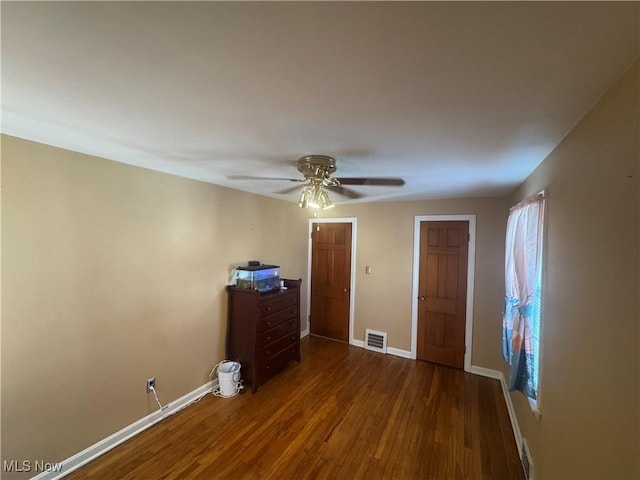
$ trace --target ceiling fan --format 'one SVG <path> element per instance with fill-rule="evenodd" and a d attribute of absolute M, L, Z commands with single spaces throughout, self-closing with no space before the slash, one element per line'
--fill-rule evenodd
<path fill-rule="evenodd" d="M 297 169 L 303 175 L 304 179 L 283 178 L 244 176 L 229 176 L 230 179 L 273 180 L 290 181 L 303 184 L 277 192 L 279 194 L 287 194 L 304 187 L 300 197 L 299 206 L 303 208 L 320 208 L 324 209 L 332 207 L 333 203 L 328 195 L 327 190 L 353 199 L 362 198 L 363 194 L 345 187 L 345 185 L 356 186 L 393 186 L 398 187 L 405 184 L 404 179 L 389 177 L 330 177 L 337 169 L 335 158 L 329 156 L 321 155 L 306 155 L 297 160 Z"/>

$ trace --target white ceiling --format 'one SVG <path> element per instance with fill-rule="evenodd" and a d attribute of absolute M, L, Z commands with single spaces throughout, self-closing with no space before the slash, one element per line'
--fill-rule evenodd
<path fill-rule="evenodd" d="M 294 160 L 305 154 L 335 155 L 338 165 L 337 177 L 396 176 L 406 179 L 405 187 L 351 187 L 367 196 L 359 201 L 504 195 L 518 185 L 548 154 L 639 55 L 639 2 L 224 2 L 2 2 L 2 132 L 122 162 L 296 202 L 297 196 L 272 193 L 292 185 L 285 181 L 229 180 L 231 174 L 298 178 Z"/>

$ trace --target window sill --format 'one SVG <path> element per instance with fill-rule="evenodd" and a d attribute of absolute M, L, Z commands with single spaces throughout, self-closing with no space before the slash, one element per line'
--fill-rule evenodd
<path fill-rule="evenodd" d="M 528 402 L 535 419 L 538 421 L 540 420 L 542 414 L 540 409 L 539 406 L 539 402 L 537 401 L 527 397 Z"/>

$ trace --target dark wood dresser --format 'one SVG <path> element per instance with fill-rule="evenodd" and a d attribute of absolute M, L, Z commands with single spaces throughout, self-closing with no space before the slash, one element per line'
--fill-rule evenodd
<path fill-rule="evenodd" d="M 300 361 L 300 292 L 301 280 L 283 279 L 286 289 L 262 294 L 256 291 L 227 286 L 228 298 L 228 318 L 226 342 L 226 359 L 241 362 L 241 375 L 246 387 L 251 386 L 253 394 L 266 381 L 293 361 Z"/>

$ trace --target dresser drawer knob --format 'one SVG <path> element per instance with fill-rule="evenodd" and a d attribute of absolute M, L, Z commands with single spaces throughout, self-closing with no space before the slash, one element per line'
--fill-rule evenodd
<path fill-rule="evenodd" d="M 266 339 L 266 341 L 270 341 L 271 339 L 271 337 L 267 336 Z"/>
<path fill-rule="evenodd" d="M 271 326 L 271 322 L 270 321 L 266 321 L 268 322 L 265 322 L 266 327 L 267 326 Z"/>
<path fill-rule="evenodd" d="M 267 311 L 271 311 L 271 307 L 269 306 L 267 306 Z"/>

